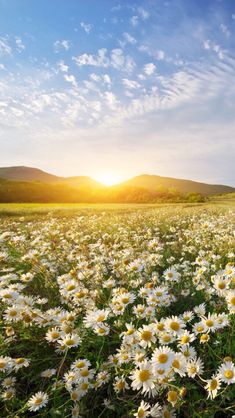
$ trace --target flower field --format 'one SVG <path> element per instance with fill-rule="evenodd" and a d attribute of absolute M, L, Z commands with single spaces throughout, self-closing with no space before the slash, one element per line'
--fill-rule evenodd
<path fill-rule="evenodd" d="M 55 213 L 19 216 L 1 216 L 0 221 L 0 298 L 1 302 L 0 373 L 0 417 L 57 417 L 116 418 L 134 417 L 231 418 L 235 413 L 234 319 L 235 307 L 235 212 L 228 208 L 179 206 L 171 207 L 109 210 L 103 208 L 83 210 L 60 216 Z"/>

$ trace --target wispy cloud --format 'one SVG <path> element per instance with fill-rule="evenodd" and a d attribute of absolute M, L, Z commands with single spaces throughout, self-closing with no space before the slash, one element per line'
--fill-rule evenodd
<path fill-rule="evenodd" d="M 84 31 L 88 34 L 90 33 L 93 27 L 93 25 L 88 23 L 82 22 L 80 22 L 80 25 L 83 30 L 84 28 Z"/>
<path fill-rule="evenodd" d="M 71 43 L 67 40 L 58 40 L 54 42 L 54 51 L 57 53 L 62 50 L 64 50 L 68 51 L 70 49 L 71 45 Z"/>

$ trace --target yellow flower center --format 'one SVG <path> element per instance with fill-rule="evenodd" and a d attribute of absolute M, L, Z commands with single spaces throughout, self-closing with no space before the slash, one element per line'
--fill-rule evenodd
<path fill-rule="evenodd" d="M 87 369 L 85 369 L 81 371 L 80 374 L 82 377 L 87 377 L 89 374 L 89 370 Z"/>
<path fill-rule="evenodd" d="M 132 335 L 134 333 L 134 329 L 127 329 L 129 330 L 125 333 L 128 335 Z"/>
<path fill-rule="evenodd" d="M 227 370 L 224 372 L 224 376 L 228 379 L 232 379 L 234 376 L 234 374 L 232 370 Z"/>
<path fill-rule="evenodd" d="M 2 361 L 0 363 L 0 369 L 4 369 L 5 365 L 6 367 L 6 362 Z"/>
<path fill-rule="evenodd" d="M 76 392 L 72 392 L 71 395 L 71 399 L 74 401 L 78 399 L 78 394 Z"/>
<path fill-rule="evenodd" d="M 128 298 L 130 297 L 123 297 L 122 299 L 122 303 L 126 304 L 127 303 L 128 303 L 130 299 Z"/>
<path fill-rule="evenodd" d="M 207 320 L 206 323 L 206 324 L 208 327 L 212 327 L 214 324 L 215 323 L 211 320 Z"/>
<path fill-rule="evenodd" d="M 181 343 L 183 344 L 187 344 L 190 340 L 189 336 L 186 335 L 181 338 Z"/>
<path fill-rule="evenodd" d="M 23 364 L 25 361 L 25 359 L 23 358 L 18 358 L 15 360 L 16 364 Z"/>
<path fill-rule="evenodd" d="M 171 336 L 169 335 L 164 335 L 163 337 L 163 341 L 166 342 L 170 342 L 171 340 Z"/>
<path fill-rule="evenodd" d="M 178 323 L 174 321 L 172 323 L 171 321 L 170 327 L 172 330 L 177 331 L 181 328 L 180 327 L 179 323 Z"/>
<path fill-rule="evenodd" d="M 139 373 L 139 378 L 141 382 L 143 382 L 147 381 L 150 377 L 150 375 L 151 375 L 149 370 L 141 370 Z"/>
<path fill-rule="evenodd" d="M 201 325 L 196 328 L 197 332 L 199 332 L 199 333 L 204 331 L 203 325 L 202 327 Z"/>
<path fill-rule="evenodd" d="M 166 363 L 168 359 L 168 355 L 164 353 L 163 353 L 159 355 L 158 358 L 158 362 L 162 364 Z"/>
<path fill-rule="evenodd" d="M 43 399 L 40 397 L 38 397 L 35 401 L 36 406 L 37 405 L 40 405 L 42 403 Z"/>
<path fill-rule="evenodd" d="M 67 286 L 66 289 L 67 291 L 71 291 L 75 289 L 75 285 L 73 284 L 71 284 Z"/>
<path fill-rule="evenodd" d="M 81 384 L 81 389 L 85 391 L 85 389 L 86 391 L 88 387 L 88 383 L 85 383 L 85 382 Z"/>
<path fill-rule="evenodd" d="M 85 366 L 85 362 L 81 361 L 80 361 L 76 363 L 76 367 L 79 368 L 83 368 Z"/>
<path fill-rule="evenodd" d="M 116 386 L 119 391 L 121 391 L 125 386 L 125 382 L 121 381 L 117 383 Z"/>
<path fill-rule="evenodd" d="M 54 339 L 58 338 L 60 335 L 60 333 L 56 331 L 54 331 L 51 333 L 51 337 Z"/>
<path fill-rule="evenodd" d="M 225 288 L 225 283 L 224 282 L 220 282 L 218 285 L 218 288 L 222 290 L 223 289 Z"/>
<path fill-rule="evenodd" d="M 177 369 L 181 368 L 180 367 L 180 363 L 178 359 L 174 359 L 172 363 L 172 366 Z"/>
<path fill-rule="evenodd" d="M 142 331 L 141 334 L 141 339 L 145 341 L 147 341 L 151 340 L 152 336 L 152 332 L 148 330 L 144 330 L 146 331 Z"/>
<path fill-rule="evenodd" d="M 176 391 L 170 391 L 168 392 L 168 396 L 167 398 L 169 402 L 175 404 L 178 398 L 178 395 Z"/>
<path fill-rule="evenodd" d="M 233 306 L 235 306 L 235 296 L 230 299 L 230 304 Z"/>
<path fill-rule="evenodd" d="M 218 381 L 216 379 L 212 379 L 210 383 L 209 388 L 211 391 L 215 390 L 218 386 Z"/>
<path fill-rule="evenodd" d="M 163 375 L 164 373 L 164 369 L 157 369 L 157 373 L 160 375 Z"/>
<path fill-rule="evenodd" d="M 143 418 L 145 414 L 145 411 L 141 408 L 139 408 L 138 411 L 138 416 L 137 414 L 138 418 Z"/>
<path fill-rule="evenodd" d="M 17 311 L 16 310 L 12 310 L 9 312 L 9 316 L 14 317 L 17 315 Z"/>
<path fill-rule="evenodd" d="M 74 339 L 70 338 L 66 340 L 65 343 L 67 346 L 71 346 L 74 345 L 75 342 Z"/>

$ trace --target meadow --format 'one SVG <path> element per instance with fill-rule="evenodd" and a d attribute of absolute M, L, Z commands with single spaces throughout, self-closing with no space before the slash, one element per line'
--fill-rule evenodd
<path fill-rule="evenodd" d="M 235 413 L 234 391 L 235 375 L 234 357 L 235 349 L 235 205 L 232 199 L 215 199 L 203 204 L 114 205 L 0 204 L 0 324 L 1 328 L 0 347 L 0 416 L 10 418 L 45 417 L 123 418 L 127 417 L 180 418 L 232 418 Z"/>

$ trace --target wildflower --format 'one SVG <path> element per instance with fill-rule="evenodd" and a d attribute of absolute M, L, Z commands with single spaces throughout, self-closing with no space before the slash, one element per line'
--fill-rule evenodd
<path fill-rule="evenodd" d="M 137 411 L 134 415 L 135 417 L 140 418 L 144 418 L 149 416 L 150 415 L 149 408 L 150 410 L 150 405 L 142 400 L 140 406 L 139 406 Z"/>
<path fill-rule="evenodd" d="M 132 383 L 131 385 L 134 390 L 138 390 L 142 389 L 142 393 L 147 393 L 154 389 L 155 384 L 154 383 L 154 376 L 152 370 L 151 364 L 145 360 L 145 361 L 139 364 L 138 368 L 133 371 L 130 377 L 132 379 Z"/>
<path fill-rule="evenodd" d="M 49 399 L 47 394 L 43 392 L 39 391 L 29 399 L 28 404 L 28 409 L 32 412 L 33 412 L 37 411 L 43 407 L 47 404 Z"/>
<path fill-rule="evenodd" d="M 207 381 L 207 384 L 205 388 L 207 389 L 208 393 L 208 398 L 214 399 L 216 397 L 217 393 L 220 388 L 221 384 L 221 380 L 215 375 L 213 375 L 211 379 Z"/>
<path fill-rule="evenodd" d="M 49 378 L 56 374 L 56 369 L 48 369 L 44 370 L 41 374 L 41 377 L 48 378 Z"/>
<path fill-rule="evenodd" d="M 67 334 L 60 340 L 59 341 L 60 345 L 65 346 L 67 348 L 77 347 L 80 344 L 81 340 L 76 334 Z"/>
<path fill-rule="evenodd" d="M 229 362 L 225 362 L 225 363 L 221 365 L 218 371 L 218 376 L 221 380 L 223 382 L 228 384 L 235 383 L 235 368 L 234 364 L 230 361 Z"/>

